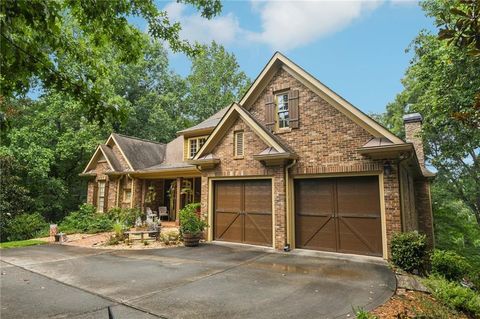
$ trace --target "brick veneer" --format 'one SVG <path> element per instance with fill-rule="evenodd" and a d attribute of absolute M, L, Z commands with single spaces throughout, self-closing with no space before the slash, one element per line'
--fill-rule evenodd
<path fill-rule="evenodd" d="M 300 127 L 277 135 L 280 139 L 291 147 L 299 157 L 297 164 L 290 170 L 293 176 L 309 174 L 344 174 L 364 172 L 376 172 L 380 174 L 383 170 L 383 160 L 371 160 L 360 155 L 356 150 L 373 137 L 360 126 L 348 118 L 306 87 L 283 69 L 273 76 L 270 82 L 249 109 L 251 113 L 259 122 L 264 123 L 265 99 L 266 94 L 273 94 L 278 90 L 290 89 L 299 91 L 299 101 Z M 273 177 L 274 194 L 275 230 L 275 248 L 282 249 L 285 242 L 286 230 L 285 220 L 286 206 L 285 174 L 283 165 L 273 168 L 266 168 L 259 162 L 253 159 L 253 155 L 259 153 L 267 147 L 264 142 L 239 118 L 217 145 L 211 153 L 221 159 L 220 163 L 215 169 L 202 171 L 202 207 L 203 211 L 208 211 L 208 177 L 268 176 Z M 387 239 L 389 243 L 393 233 L 402 231 L 398 174 L 395 161 L 391 161 L 393 169 L 390 175 L 384 177 L 384 195 Z M 238 130 L 244 130 L 245 146 L 245 158 L 240 160 L 233 158 L 233 133 Z"/>

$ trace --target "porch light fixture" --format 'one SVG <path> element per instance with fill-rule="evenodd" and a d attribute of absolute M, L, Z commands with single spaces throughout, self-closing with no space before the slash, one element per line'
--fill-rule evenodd
<path fill-rule="evenodd" d="M 388 176 L 392 173 L 392 167 L 390 161 L 385 161 L 383 166 L 384 172 L 385 175 Z"/>

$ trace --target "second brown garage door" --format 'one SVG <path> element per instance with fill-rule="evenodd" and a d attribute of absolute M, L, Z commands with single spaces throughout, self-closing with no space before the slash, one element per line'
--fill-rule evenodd
<path fill-rule="evenodd" d="M 378 176 L 364 176 L 360 177 L 326 178 L 316 179 L 299 179 L 295 181 L 295 221 L 296 247 L 310 249 L 380 256 L 382 255 L 381 217 Z"/>
<path fill-rule="evenodd" d="M 270 246 L 272 245 L 272 188 L 270 180 L 230 180 L 228 181 L 216 181 L 214 185 L 214 239 L 224 241 Z"/>

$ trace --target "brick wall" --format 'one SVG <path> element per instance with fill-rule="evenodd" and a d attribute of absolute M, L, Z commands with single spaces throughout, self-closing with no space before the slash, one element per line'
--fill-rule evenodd
<path fill-rule="evenodd" d="M 277 134 L 279 138 L 293 149 L 299 157 L 298 162 L 291 170 L 293 176 L 309 174 L 347 174 L 351 172 L 376 172 L 381 173 L 383 169 L 383 161 L 364 158 L 356 150 L 372 138 L 368 132 L 333 107 L 285 71 L 280 69 L 249 109 L 252 115 L 259 121 L 265 123 L 265 98 L 267 94 L 272 94 L 277 90 L 291 89 L 299 91 L 299 128 Z M 275 245 L 277 249 L 282 249 L 286 235 L 285 224 L 286 203 L 284 167 L 267 168 L 251 157 L 267 147 L 240 119 L 228 131 L 212 153 L 221 159 L 221 163 L 213 170 L 204 171 L 202 175 L 202 210 L 207 212 L 208 194 L 208 177 L 229 176 L 255 176 L 264 175 L 273 176 L 275 211 Z M 400 206 L 399 179 L 395 161 L 390 161 L 393 167 L 392 174 L 384 177 L 384 199 L 386 211 L 387 237 L 389 243 L 393 233 L 401 231 L 402 227 Z M 245 158 L 241 160 L 233 159 L 233 131 L 244 129 L 245 147 Z"/>

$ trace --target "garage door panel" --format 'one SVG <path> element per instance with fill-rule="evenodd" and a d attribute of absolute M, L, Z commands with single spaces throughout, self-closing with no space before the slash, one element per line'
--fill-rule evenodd
<path fill-rule="evenodd" d="M 303 180 L 298 180 L 295 187 L 295 194 L 301 194 L 302 200 L 296 203 L 298 211 L 303 215 L 322 215 L 326 214 L 329 215 L 333 210 L 333 185 L 331 180 L 312 180 L 307 179 Z"/>
<path fill-rule="evenodd" d="M 214 225 L 214 239 L 218 240 L 271 246 L 272 242 L 272 189 L 270 180 L 238 180 L 234 181 L 215 181 Z"/>
<path fill-rule="evenodd" d="M 341 178 L 337 180 L 337 188 L 338 210 L 338 215 L 347 214 L 376 214 L 380 211 L 378 178 L 374 176 L 365 176 L 367 177 L 347 178 Z"/>
<path fill-rule="evenodd" d="M 245 219 L 244 238 L 245 243 L 263 245 L 267 244 L 268 245 L 272 245 L 272 218 L 271 214 L 261 214 L 249 213 L 245 215 Z"/>
<path fill-rule="evenodd" d="M 215 218 L 215 239 L 227 241 L 240 242 L 239 237 L 240 239 L 242 235 L 243 221 L 243 217 L 237 213 L 227 213 L 217 212 Z"/>
<path fill-rule="evenodd" d="M 230 212 L 239 212 L 241 209 L 241 184 L 230 181 L 222 181 L 221 183 L 217 183 L 215 188 L 216 196 L 216 207 L 215 205 L 217 211 Z"/>
<path fill-rule="evenodd" d="M 365 176 L 363 177 L 349 177 L 310 179 L 300 179 L 295 181 L 295 218 L 296 246 L 302 248 L 372 255 L 381 256 L 382 251 L 379 186 L 377 176 Z"/>
<path fill-rule="evenodd" d="M 296 223 L 296 247 L 302 248 L 333 251 L 336 249 L 335 222 L 330 216 L 326 217 L 306 216 L 297 216 Z"/>
<path fill-rule="evenodd" d="M 343 252 L 373 255 L 379 255 L 382 249 L 381 237 L 381 224 L 379 220 L 375 218 L 340 218 L 338 224 L 339 236 L 339 251 Z"/>
<path fill-rule="evenodd" d="M 272 188 L 270 180 L 261 180 L 257 181 L 244 181 L 244 190 L 245 194 L 244 201 L 244 212 L 258 212 L 269 213 L 271 216 L 272 206 Z"/>

